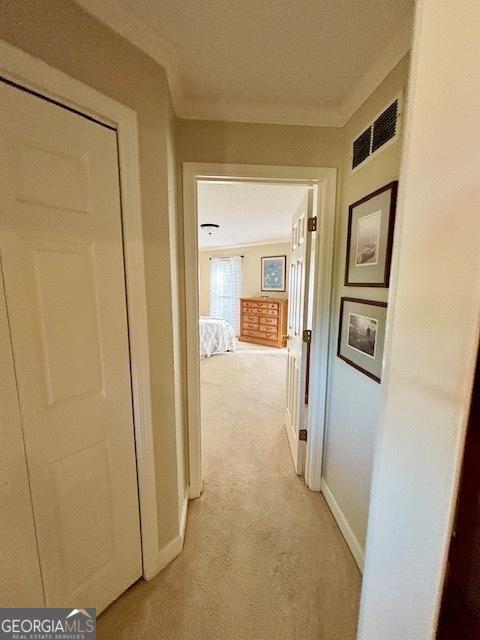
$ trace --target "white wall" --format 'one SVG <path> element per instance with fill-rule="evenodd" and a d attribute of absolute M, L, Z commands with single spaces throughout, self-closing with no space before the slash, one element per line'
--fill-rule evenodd
<path fill-rule="evenodd" d="M 384 412 L 376 459 L 359 632 L 360 640 L 428 640 L 434 637 L 466 423 L 477 347 L 480 304 L 479 215 L 480 189 L 480 3 L 476 0 L 425 0 L 418 5 L 412 70 L 407 140 L 401 174 L 400 216 L 401 228 L 397 236 L 398 262 L 394 271 L 394 304 L 390 304 Z"/>
<path fill-rule="evenodd" d="M 277 298 L 288 298 L 288 267 L 286 271 L 286 292 L 261 292 L 261 256 L 269 256 L 286 255 L 288 264 L 291 248 L 290 242 L 280 243 L 263 245 L 231 247 L 227 249 L 218 250 L 212 249 L 199 251 L 199 299 L 200 315 L 210 315 L 210 257 L 221 257 L 235 255 L 244 255 L 242 262 L 242 297 L 258 297 L 264 295 Z"/>

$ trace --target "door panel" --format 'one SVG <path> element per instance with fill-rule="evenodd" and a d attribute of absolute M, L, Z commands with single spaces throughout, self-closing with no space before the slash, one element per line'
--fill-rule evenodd
<path fill-rule="evenodd" d="M 38 307 L 48 400 L 50 406 L 56 403 L 71 401 L 82 396 L 104 394 L 104 381 L 96 299 L 97 288 L 95 276 L 95 260 L 93 246 L 84 245 L 72 246 L 69 251 L 65 245 L 60 245 L 57 250 L 53 247 L 34 250 L 32 258 L 35 273 L 36 297 Z"/>
<path fill-rule="evenodd" d="M 305 390 L 307 367 L 307 352 L 306 345 L 303 341 L 303 331 L 307 326 L 307 293 L 309 285 L 309 267 L 311 243 L 311 235 L 308 231 L 308 218 L 313 215 L 313 194 L 310 189 L 303 199 L 292 220 L 292 251 L 290 259 L 289 276 L 288 338 L 287 343 L 288 358 L 287 367 L 287 398 L 285 416 L 285 423 L 296 474 L 302 474 L 304 470 L 305 446 L 304 442 L 299 441 L 299 430 L 306 428 Z"/>
<path fill-rule="evenodd" d="M 141 575 L 141 555 L 131 391 L 116 135 L 112 130 L 20 90 L 0 83 L 0 94 L 2 102 L 0 178 L 7 186 L 0 197 L 0 248 L 2 252 L 6 293 L 38 542 L 47 606 L 96 606 L 100 612 Z"/>
<path fill-rule="evenodd" d="M 5 301 L 2 270 L 0 262 L 0 452 L 0 607 L 44 607 L 44 601 L 28 479 L 14 371 L 13 360 Z M 19 567 L 23 568 L 19 574 Z"/>
<path fill-rule="evenodd" d="M 54 508 L 58 516 L 57 525 L 59 542 L 63 560 L 61 567 L 67 579 L 67 589 L 75 591 L 78 582 L 83 583 L 114 561 L 115 549 L 115 530 L 112 505 L 112 473 L 109 446 L 109 441 L 103 440 L 90 447 L 73 453 L 52 464 L 45 484 L 54 488 L 55 503 Z M 90 530 L 97 527 L 103 533 L 98 538 L 95 546 L 83 545 L 84 529 Z M 82 522 L 82 527 L 70 526 L 75 522 Z M 77 479 L 86 476 L 82 483 Z"/>

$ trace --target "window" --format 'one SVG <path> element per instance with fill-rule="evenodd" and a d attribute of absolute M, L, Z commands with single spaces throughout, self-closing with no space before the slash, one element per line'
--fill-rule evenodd
<path fill-rule="evenodd" d="M 233 256 L 224 258 L 212 258 L 211 263 L 210 294 L 210 317 L 219 318 L 229 321 L 238 336 L 240 329 L 240 306 L 241 284 L 241 256 Z"/>

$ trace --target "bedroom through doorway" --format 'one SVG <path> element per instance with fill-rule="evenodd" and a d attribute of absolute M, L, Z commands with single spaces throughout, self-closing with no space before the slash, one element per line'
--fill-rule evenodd
<path fill-rule="evenodd" d="M 300 310 L 289 309 L 292 283 L 294 289 L 300 287 L 300 282 L 291 282 L 292 223 L 299 208 L 304 211 L 311 189 L 308 185 L 241 181 L 204 181 L 197 184 L 199 309 L 201 405 L 204 492 L 218 491 L 218 495 L 210 497 L 218 504 L 226 503 L 232 486 L 244 487 L 264 474 L 302 473 L 297 467 L 298 452 L 289 443 L 288 422 L 289 400 L 286 388 L 290 385 L 290 396 L 294 384 L 295 368 L 287 346 L 290 333 L 294 332 L 292 315 L 298 314 Z"/>

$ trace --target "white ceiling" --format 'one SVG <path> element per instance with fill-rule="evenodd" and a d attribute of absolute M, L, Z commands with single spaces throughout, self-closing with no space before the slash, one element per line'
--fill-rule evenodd
<path fill-rule="evenodd" d="M 176 110 L 178 117 L 333 126 L 341 126 L 409 49 L 414 0 L 88 0 L 76 0 L 83 6 L 166 67 Z"/>
<path fill-rule="evenodd" d="M 288 241 L 290 237 L 291 219 L 308 187 L 297 185 L 277 185 L 257 183 L 235 183 L 199 182 L 198 187 L 198 228 L 199 244 L 200 249 L 236 246 L 248 244 L 265 244 L 271 242 Z M 221 226 L 211 238 L 199 225 L 203 223 L 214 223 Z"/>

